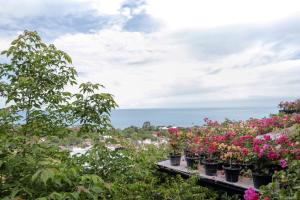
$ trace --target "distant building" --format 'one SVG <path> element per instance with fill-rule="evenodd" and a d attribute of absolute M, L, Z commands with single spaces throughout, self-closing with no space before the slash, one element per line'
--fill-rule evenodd
<path fill-rule="evenodd" d="M 151 128 L 151 123 L 149 121 L 145 121 L 147 122 L 144 122 L 142 128 L 145 129 L 150 130 Z"/>

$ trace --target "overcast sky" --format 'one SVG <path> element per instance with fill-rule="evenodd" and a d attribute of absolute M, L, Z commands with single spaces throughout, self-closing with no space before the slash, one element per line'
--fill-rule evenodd
<path fill-rule="evenodd" d="M 94 0 L 0 0 L 0 50 L 7 48 L 10 42 L 19 33 L 25 29 L 38 31 L 47 43 L 53 43 L 59 48 L 70 54 L 79 73 L 79 82 L 87 81 L 103 83 L 106 87 L 106 91 L 112 93 L 121 108 L 193 107 L 250 106 L 275 106 L 281 100 L 298 98 L 300 93 L 300 0 L 225 0 Z"/>

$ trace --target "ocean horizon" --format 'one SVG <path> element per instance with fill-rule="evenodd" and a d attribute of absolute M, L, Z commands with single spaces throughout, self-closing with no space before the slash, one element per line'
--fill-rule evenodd
<path fill-rule="evenodd" d="M 144 122 L 149 121 L 151 125 L 158 126 L 166 126 L 173 125 L 171 126 L 189 127 L 197 125 L 203 125 L 204 121 L 202 120 L 207 117 L 207 118 L 221 122 L 225 120 L 226 118 L 232 120 L 245 120 L 251 118 L 260 118 L 267 117 L 271 114 L 278 113 L 278 107 L 231 107 L 233 108 L 225 107 L 219 107 L 217 108 L 157 108 L 135 109 L 116 109 L 112 111 L 111 116 L 111 121 L 114 128 L 124 129 L 124 128 L 132 126 L 142 127 Z"/>

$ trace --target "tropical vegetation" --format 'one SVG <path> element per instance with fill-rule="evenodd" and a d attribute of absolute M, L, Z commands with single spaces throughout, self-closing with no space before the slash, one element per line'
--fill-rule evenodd
<path fill-rule="evenodd" d="M 122 130 L 114 129 L 110 122 L 110 113 L 117 105 L 112 94 L 106 93 L 103 85 L 96 83 L 77 83 L 77 73 L 70 57 L 67 53 L 43 42 L 37 32 L 25 31 L 13 41 L 8 49 L 1 52 L 4 62 L 0 64 L 0 97 L 5 100 L 5 106 L 0 109 L 0 198 L 20 200 L 25 199 L 53 200 L 68 199 L 203 199 L 238 199 L 240 196 L 228 195 L 225 191 L 199 186 L 197 176 L 187 179 L 160 171 L 155 164 L 159 161 L 173 155 L 180 156 L 184 153 L 187 157 L 214 162 L 220 160 L 231 165 L 243 165 L 260 174 L 273 176 L 272 183 L 260 187 L 260 195 L 255 188 L 249 188 L 245 194 L 245 199 L 299 199 L 300 178 L 299 173 L 300 149 L 299 145 L 300 131 L 300 115 L 295 113 L 280 114 L 261 119 L 251 119 L 244 121 L 234 121 L 226 120 L 221 123 L 206 119 L 204 126 L 189 128 L 171 128 L 167 131 L 162 131 L 146 123 L 143 128 L 132 127 Z M 137 145 L 137 141 L 147 139 L 152 141 L 169 140 L 169 144 L 161 143 Z M 87 151 L 74 155 L 72 149 L 82 147 Z M 78 88 L 75 92 L 67 91 L 70 87 Z"/>

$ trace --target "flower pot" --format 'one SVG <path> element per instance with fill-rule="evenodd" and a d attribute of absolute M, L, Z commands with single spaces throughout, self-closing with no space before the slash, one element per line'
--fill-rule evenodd
<path fill-rule="evenodd" d="M 221 162 L 218 162 L 218 166 L 217 170 L 223 170 L 223 164 L 225 163 Z"/>
<path fill-rule="evenodd" d="M 285 168 L 283 168 L 279 165 L 273 164 L 275 165 L 271 165 L 269 171 L 270 169 L 270 173 L 273 174 L 277 171 L 283 170 Z"/>
<path fill-rule="evenodd" d="M 203 155 L 200 155 L 199 160 L 200 158 L 200 165 L 204 165 L 205 155 L 201 154 Z"/>
<path fill-rule="evenodd" d="M 257 172 L 252 172 L 252 176 L 254 185 L 255 188 L 259 189 L 260 187 L 260 186 L 264 185 L 268 185 L 271 181 L 272 183 L 272 175 L 263 175 Z"/>
<path fill-rule="evenodd" d="M 225 172 L 225 175 L 226 181 L 231 182 L 238 182 L 239 174 L 240 176 L 241 167 L 235 166 L 224 165 L 223 168 Z"/>
<path fill-rule="evenodd" d="M 205 170 L 205 174 L 209 176 L 215 176 L 217 174 L 218 162 L 212 162 L 205 161 L 203 162 Z"/>
<path fill-rule="evenodd" d="M 181 155 L 179 154 L 170 154 L 170 162 L 171 166 L 179 166 L 180 164 L 181 159 Z"/>
<path fill-rule="evenodd" d="M 253 167 L 253 165 L 248 163 L 245 163 L 241 164 L 242 169 L 247 170 L 254 168 Z"/>
<path fill-rule="evenodd" d="M 185 158 L 187 157 L 191 157 L 188 155 L 191 155 L 191 153 L 189 149 L 187 148 L 184 149 L 184 154 Z"/>
<path fill-rule="evenodd" d="M 292 109 L 288 110 L 282 109 L 284 110 L 279 110 L 279 113 L 290 114 L 297 113 L 297 110 L 296 109 Z"/>
<path fill-rule="evenodd" d="M 187 167 L 193 169 L 197 169 L 197 166 L 199 162 L 199 157 L 186 157 Z"/>

